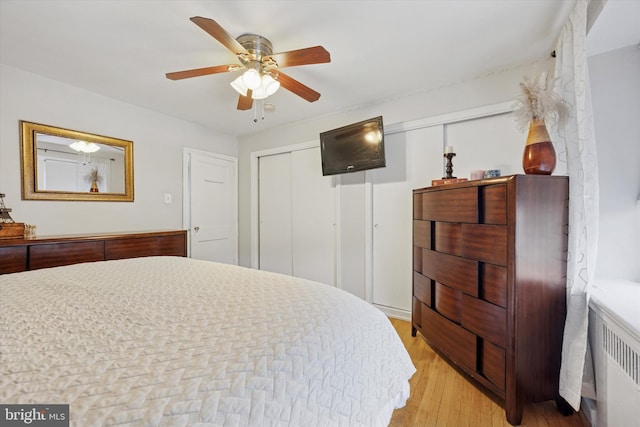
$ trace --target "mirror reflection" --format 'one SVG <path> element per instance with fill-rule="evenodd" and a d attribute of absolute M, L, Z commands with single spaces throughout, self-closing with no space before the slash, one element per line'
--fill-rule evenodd
<path fill-rule="evenodd" d="M 36 152 L 38 176 L 37 191 L 44 191 L 89 192 L 120 193 L 125 193 L 124 166 L 124 148 L 71 139 L 42 133 L 36 133 Z"/>
<path fill-rule="evenodd" d="M 65 200 L 88 200 L 133 201 L 132 142 L 123 140 L 22 121 L 23 185 L 23 199 Z"/>

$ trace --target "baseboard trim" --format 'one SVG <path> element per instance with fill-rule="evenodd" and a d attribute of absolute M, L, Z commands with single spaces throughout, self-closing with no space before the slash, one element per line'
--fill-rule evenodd
<path fill-rule="evenodd" d="M 589 422 L 592 427 L 597 427 L 597 411 L 596 402 L 591 399 L 583 397 L 581 400 L 581 411 Z"/>
<path fill-rule="evenodd" d="M 383 313 L 389 317 L 393 318 L 407 321 L 411 321 L 411 312 L 390 307 L 376 304 L 372 304 L 377 308 L 380 309 Z"/>

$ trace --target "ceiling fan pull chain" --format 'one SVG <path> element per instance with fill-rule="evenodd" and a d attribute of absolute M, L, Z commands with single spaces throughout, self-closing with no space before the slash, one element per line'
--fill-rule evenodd
<path fill-rule="evenodd" d="M 264 116 L 264 100 L 262 100 L 260 101 L 261 109 L 261 118 L 263 121 L 265 117 Z"/>
<path fill-rule="evenodd" d="M 253 106 L 254 118 L 253 120 L 255 124 L 256 123 L 258 122 L 257 115 L 257 104 L 258 103 L 254 102 Z"/>

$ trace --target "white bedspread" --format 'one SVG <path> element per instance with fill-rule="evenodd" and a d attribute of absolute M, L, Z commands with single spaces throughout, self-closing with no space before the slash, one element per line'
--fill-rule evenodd
<path fill-rule="evenodd" d="M 130 426 L 316 426 L 387 425 L 394 407 L 403 407 L 408 396 L 408 380 L 416 370 L 389 320 L 380 311 L 352 295 L 329 286 L 285 276 L 250 269 L 183 258 L 156 257 L 82 264 L 0 276 L 0 402 L 10 404 L 69 403 L 71 426 L 125 425 Z"/>

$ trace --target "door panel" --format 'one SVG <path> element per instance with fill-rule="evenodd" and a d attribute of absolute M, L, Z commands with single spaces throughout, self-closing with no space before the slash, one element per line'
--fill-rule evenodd
<path fill-rule="evenodd" d="M 190 233 L 191 257 L 195 258 L 233 264 L 237 264 L 237 191 L 235 167 L 234 161 L 220 157 L 192 152 L 190 156 Z"/>
<path fill-rule="evenodd" d="M 310 279 L 335 286 L 336 243 L 336 200 L 332 177 L 322 175 L 320 150 L 318 147 L 291 152 L 292 186 L 292 230 L 293 276 Z"/>
<path fill-rule="evenodd" d="M 441 169 L 442 157 L 432 155 L 441 151 L 443 132 L 442 126 L 435 126 L 402 133 L 385 136 L 385 145 L 387 164 L 385 168 L 368 171 L 372 176 L 373 222 L 373 276 L 372 303 L 401 310 L 411 311 L 412 301 L 412 226 L 413 222 L 412 189 L 428 186 L 435 177 L 429 174 Z"/>
<path fill-rule="evenodd" d="M 293 275 L 292 254 L 291 199 L 291 152 L 259 157 L 259 268 L 263 270 Z"/>
<path fill-rule="evenodd" d="M 319 146 L 259 157 L 259 269 L 286 274 L 317 281 L 335 286 L 336 282 L 336 191 L 331 177 L 322 176 Z"/>

